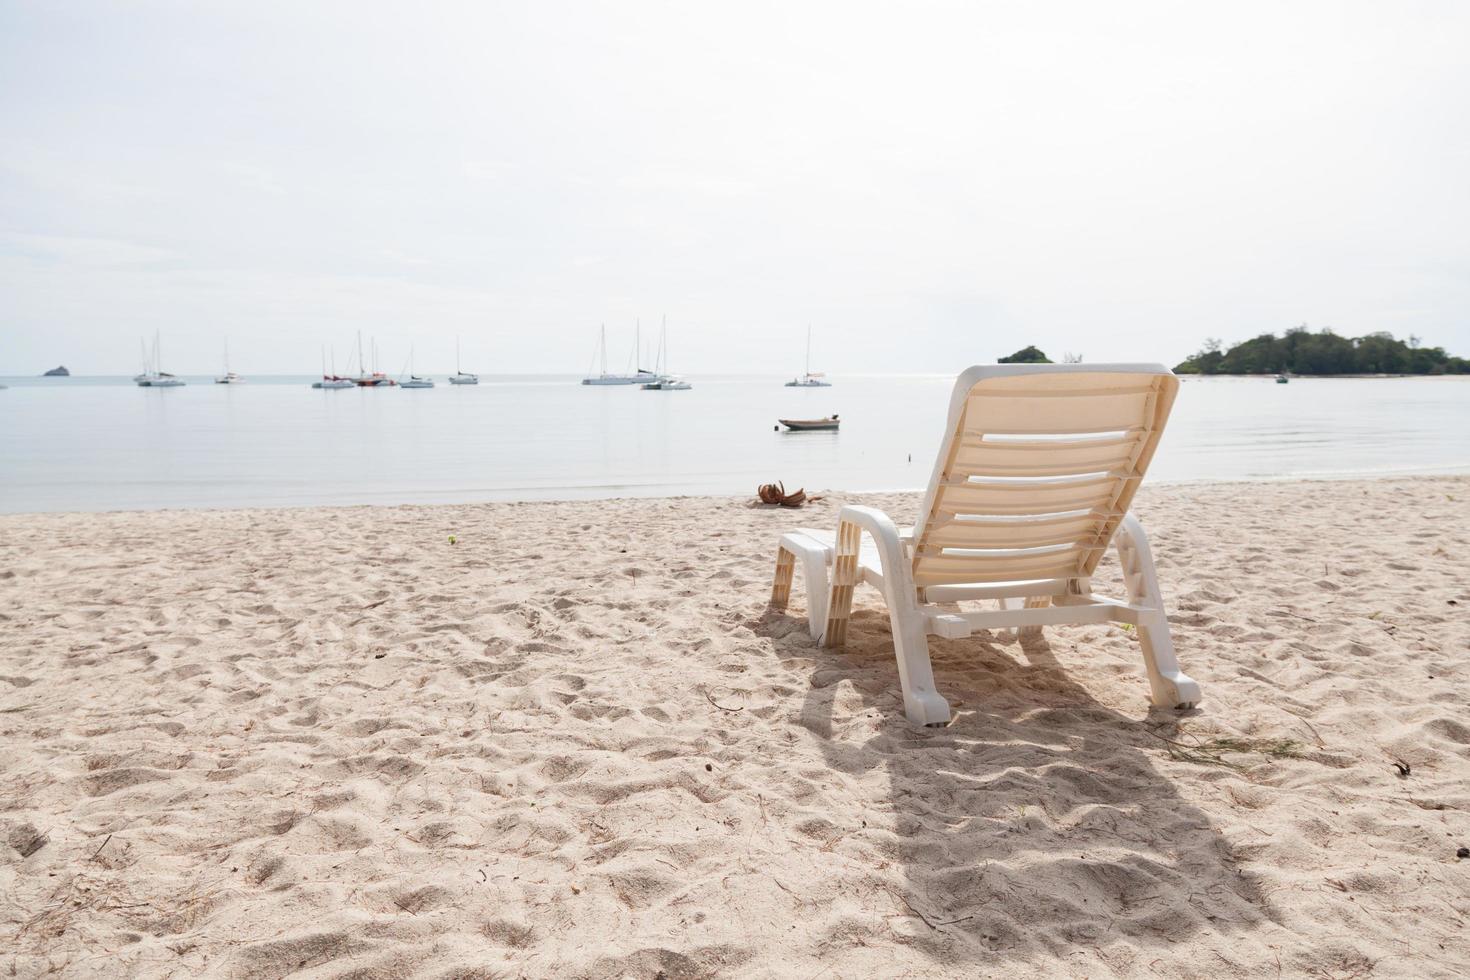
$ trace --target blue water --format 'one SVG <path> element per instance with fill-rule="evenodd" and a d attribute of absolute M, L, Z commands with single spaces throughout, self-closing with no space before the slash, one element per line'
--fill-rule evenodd
<path fill-rule="evenodd" d="M 476 388 L 313 390 L 308 377 L 251 378 L 244 386 L 221 386 L 201 377 L 178 389 L 139 389 L 126 378 L 0 379 L 9 388 L 0 392 L 0 512 L 548 499 L 649 495 L 753 493 L 756 484 L 780 479 L 790 488 L 857 490 L 918 489 L 927 479 L 942 431 L 951 377 L 834 377 L 831 389 L 788 389 L 775 377 L 694 377 L 691 391 L 663 392 L 580 386 L 573 377 L 484 377 Z M 1185 379 L 1168 431 L 1151 470 L 1151 480 L 1182 481 L 1470 472 L 1470 379 L 1297 379 L 1283 386 L 1266 379 Z M 843 419 L 840 433 L 772 431 L 777 417 L 816 417 L 835 413 Z"/>

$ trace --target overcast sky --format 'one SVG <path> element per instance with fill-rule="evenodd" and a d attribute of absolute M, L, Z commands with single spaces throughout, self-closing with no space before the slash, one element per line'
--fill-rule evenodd
<path fill-rule="evenodd" d="M 377 338 L 392 371 L 413 342 L 421 372 L 452 369 L 454 337 L 463 334 L 466 366 L 484 372 L 584 372 L 604 322 L 615 367 L 624 366 L 636 317 L 647 331 L 667 314 L 676 371 L 799 371 L 806 324 L 815 327 L 815 368 L 837 372 L 954 370 L 1031 344 L 1096 360 L 1180 360 L 1210 335 L 1232 341 L 1305 322 L 1353 335 L 1382 329 L 1470 356 L 1470 3 L 917 3 L 265 3 L 89 3 L 0 0 L 0 374 L 31 374 L 63 362 L 76 373 L 133 373 L 141 334 L 162 331 L 167 370 L 217 371 L 225 336 L 240 372 L 313 373 L 323 344 L 336 345 L 340 368 L 357 329 Z"/>

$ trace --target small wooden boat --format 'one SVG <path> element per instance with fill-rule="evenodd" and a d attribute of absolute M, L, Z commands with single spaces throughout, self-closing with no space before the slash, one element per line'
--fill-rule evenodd
<path fill-rule="evenodd" d="M 835 414 L 829 418 L 800 420 L 796 419 L 777 419 L 780 424 L 786 426 L 788 430 L 797 431 L 837 430 L 839 426 L 839 418 Z"/>

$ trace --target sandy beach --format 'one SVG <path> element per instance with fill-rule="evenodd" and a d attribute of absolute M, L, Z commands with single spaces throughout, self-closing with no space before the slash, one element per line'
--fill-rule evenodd
<path fill-rule="evenodd" d="M 804 631 L 802 582 L 787 613 L 767 610 L 774 541 L 786 528 L 832 526 L 841 503 L 874 503 L 911 522 L 918 496 L 832 494 L 800 511 L 760 509 L 739 498 L 700 498 L 458 506 L 0 516 L 0 971 L 9 976 L 443 977 L 976 976 L 1455 977 L 1470 974 L 1470 860 L 1455 857 L 1470 833 L 1470 478 L 1147 486 L 1134 507 L 1151 533 L 1181 661 L 1205 691 L 1199 710 L 1151 711 L 1135 638 L 1121 626 L 1061 627 L 1022 641 L 1006 633 L 931 642 L 939 687 L 958 712 L 950 728 L 916 731 L 903 719 L 886 615 L 875 592 L 862 590 L 845 652 L 817 649 Z"/>

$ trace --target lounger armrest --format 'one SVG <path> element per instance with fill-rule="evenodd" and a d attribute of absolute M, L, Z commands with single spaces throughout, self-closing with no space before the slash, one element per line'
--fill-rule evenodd
<path fill-rule="evenodd" d="M 839 513 L 839 521 L 856 524 L 873 536 L 881 551 L 885 540 L 889 541 L 896 545 L 900 543 L 900 532 L 894 522 L 884 511 L 873 507 L 857 505 L 847 505 L 842 507 Z"/>
<path fill-rule="evenodd" d="M 876 508 L 856 505 L 843 506 L 839 513 L 839 523 L 845 522 L 856 525 L 871 536 L 876 546 L 885 582 L 897 585 L 907 581 L 907 564 L 904 547 L 898 528 L 886 513 Z"/>

